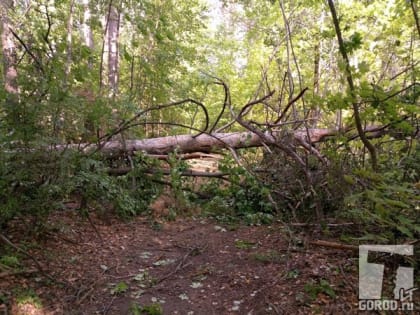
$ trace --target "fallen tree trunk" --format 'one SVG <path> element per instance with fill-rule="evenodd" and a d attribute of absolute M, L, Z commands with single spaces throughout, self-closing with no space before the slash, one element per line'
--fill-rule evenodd
<path fill-rule="evenodd" d="M 139 140 L 113 141 L 109 141 L 98 146 L 97 144 L 85 144 L 61 146 L 57 147 L 60 149 L 70 148 L 75 149 L 79 149 L 86 153 L 92 152 L 98 150 L 106 154 L 118 154 L 121 152 L 131 152 L 140 151 L 149 154 L 155 154 L 162 155 L 177 151 L 179 153 L 205 152 L 209 153 L 222 148 L 231 148 L 238 149 L 243 148 L 258 147 L 264 145 L 264 141 L 256 134 L 250 131 L 243 132 L 203 134 L 198 136 L 190 135 L 177 135 Z M 289 141 L 294 139 L 308 143 L 315 143 L 323 141 L 328 137 L 336 136 L 339 131 L 328 129 L 311 129 L 307 130 L 291 131 L 289 133 L 282 131 L 265 132 L 265 136 L 274 142 L 279 141 L 290 135 Z M 383 127 L 367 127 L 364 132 L 370 133 L 370 137 L 377 137 L 382 135 Z M 354 137 L 354 134 L 350 134 L 349 137 Z"/>
<path fill-rule="evenodd" d="M 198 177 L 219 178 L 223 179 L 224 177 L 229 175 L 229 174 L 221 172 L 209 172 L 197 171 L 189 170 L 190 169 L 180 172 L 180 176 Z M 124 175 L 132 171 L 132 168 L 128 167 L 120 167 L 122 168 L 114 169 L 109 169 L 108 172 L 109 175 L 117 176 Z M 145 173 L 151 174 L 155 174 L 170 175 L 171 173 L 172 172 L 168 169 L 150 169 L 145 171 L 147 172 Z"/>

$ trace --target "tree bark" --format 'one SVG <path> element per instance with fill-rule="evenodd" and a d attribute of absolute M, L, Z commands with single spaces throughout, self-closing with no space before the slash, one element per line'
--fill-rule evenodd
<path fill-rule="evenodd" d="M 119 70 L 119 48 L 118 46 L 119 34 L 120 14 L 117 8 L 113 4 L 110 9 L 109 19 L 108 24 L 108 35 L 107 37 L 109 53 L 108 54 L 108 80 L 110 96 L 115 97 L 118 92 Z"/>
<path fill-rule="evenodd" d="M 16 46 L 14 40 L 13 34 L 11 30 L 11 22 L 9 18 L 10 13 L 13 9 L 14 5 L 13 0 L 2 0 L 0 3 L 0 17 L 1 39 L 2 50 L 3 56 L 4 78 L 4 83 L 5 91 L 9 94 L 7 98 L 11 101 L 12 99 L 16 100 L 16 96 L 19 94 L 19 90 L 17 80 L 18 74 L 16 66 L 17 59 L 16 50 Z"/>
<path fill-rule="evenodd" d="M 92 30 L 90 25 L 91 15 L 89 4 L 89 0 L 82 0 L 83 9 L 84 9 L 83 19 L 81 27 L 82 36 L 84 43 L 84 45 L 93 50 L 94 46 Z M 89 67 L 91 67 L 91 64 L 89 64 Z"/>
<path fill-rule="evenodd" d="M 249 131 L 243 132 L 203 134 L 195 136 L 188 134 L 162 137 L 139 140 L 125 140 L 124 143 L 120 141 L 109 141 L 105 143 L 100 147 L 100 151 L 105 154 L 118 155 L 122 152 L 131 152 L 140 151 L 149 154 L 156 154 L 160 155 L 167 154 L 174 152 L 182 153 L 203 152 L 210 153 L 221 149 L 228 148 L 238 149 L 242 148 L 259 147 L 267 144 L 258 134 Z M 288 137 L 287 141 L 299 143 L 316 143 L 324 141 L 329 137 L 333 137 L 337 135 L 337 130 L 323 129 L 311 129 L 296 131 L 292 134 L 286 136 L 283 131 L 265 133 L 265 138 L 281 141 L 285 141 L 285 137 Z M 89 153 L 98 150 L 97 144 L 69 144 L 55 147 L 60 150 L 69 149 L 78 149 L 86 153 Z M 369 137 L 378 137 L 383 135 L 384 128 L 372 126 L 366 128 L 364 132 L 369 133 Z M 356 136 L 354 132 L 348 135 L 350 139 L 354 139 Z M 309 133 L 311 139 L 307 139 Z"/>
<path fill-rule="evenodd" d="M 72 59 L 73 43 L 73 35 L 72 37 L 73 29 L 73 24 L 74 4 L 75 6 L 74 0 L 70 0 L 69 16 L 67 24 L 67 56 L 65 68 L 65 79 L 64 77 L 65 86 L 67 87 L 68 82 L 67 81 L 71 72 Z"/>

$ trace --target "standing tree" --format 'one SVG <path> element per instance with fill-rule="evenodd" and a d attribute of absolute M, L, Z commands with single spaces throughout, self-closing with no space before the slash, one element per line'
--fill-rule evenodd
<path fill-rule="evenodd" d="M 1 39 L 2 51 L 3 55 L 4 81 L 4 87 L 7 94 L 8 92 L 8 102 L 15 102 L 19 91 L 17 80 L 18 75 L 17 68 L 17 56 L 16 51 L 15 40 L 12 31 L 12 27 L 10 18 L 9 18 L 12 14 L 14 4 L 13 0 L 2 0 L 0 4 L 0 17 Z"/>

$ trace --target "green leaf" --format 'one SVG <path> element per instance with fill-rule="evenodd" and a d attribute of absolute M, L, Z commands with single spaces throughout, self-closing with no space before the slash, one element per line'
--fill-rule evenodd
<path fill-rule="evenodd" d="M 358 64 L 358 69 L 359 73 L 364 74 L 369 72 L 370 68 L 368 63 L 364 61 Z"/>
<path fill-rule="evenodd" d="M 395 227 L 403 234 L 411 238 L 413 238 L 413 234 L 412 233 L 407 227 L 398 225 Z"/>
<path fill-rule="evenodd" d="M 128 286 L 125 282 L 119 282 L 119 283 L 115 285 L 113 289 L 111 290 L 111 294 L 114 295 L 118 295 L 123 293 L 127 291 L 129 287 Z"/>
<path fill-rule="evenodd" d="M 355 178 L 353 176 L 345 174 L 346 175 L 343 175 L 344 180 L 349 184 L 352 185 L 354 185 L 356 182 Z"/>
<path fill-rule="evenodd" d="M 167 38 L 172 41 L 175 41 L 176 39 L 173 33 L 169 31 L 166 33 Z"/>

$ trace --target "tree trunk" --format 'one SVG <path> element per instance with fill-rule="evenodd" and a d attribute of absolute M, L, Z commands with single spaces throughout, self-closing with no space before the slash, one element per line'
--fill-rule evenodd
<path fill-rule="evenodd" d="M 108 54 L 108 80 L 110 96 L 115 97 L 118 92 L 119 66 L 119 49 L 118 45 L 119 33 L 120 15 L 118 10 L 113 4 L 110 9 L 109 19 L 108 24 L 108 33 L 107 37 L 109 53 Z"/>
<path fill-rule="evenodd" d="M 84 45 L 93 50 L 94 46 L 92 30 L 90 25 L 91 15 L 89 4 L 89 0 L 82 0 L 83 8 L 84 10 L 83 19 L 81 27 L 82 36 L 84 43 Z M 89 59 L 89 68 L 91 68 L 91 62 Z"/>
<path fill-rule="evenodd" d="M 365 135 L 363 129 L 362 120 L 360 114 L 359 105 L 356 99 L 357 99 L 356 90 L 353 79 L 349 60 L 342 35 L 337 14 L 333 0 L 328 0 L 328 3 L 332 17 L 334 26 L 336 32 L 337 38 L 339 45 L 339 49 L 345 63 L 346 68 L 345 71 L 346 78 L 349 86 L 350 92 L 352 99 L 352 104 L 354 115 L 355 122 L 360 138 L 364 145 L 368 150 L 370 154 L 372 167 L 373 170 L 377 170 L 378 166 L 376 150 L 372 143 L 368 139 Z"/>
<path fill-rule="evenodd" d="M 64 80 L 65 84 L 63 84 L 67 87 L 68 82 L 67 81 L 69 77 L 71 70 L 72 60 L 73 40 L 73 35 L 72 37 L 73 29 L 73 24 L 74 4 L 74 0 L 71 0 L 70 5 L 69 12 L 69 16 L 67 24 L 67 58 L 65 68 L 65 76 Z"/>
<path fill-rule="evenodd" d="M 261 137 L 254 133 L 249 131 L 242 132 L 203 134 L 197 136 L 189 135 L 179 135 L 162 137 L 140 140 L 110 141 L 103 144 L 100 148 L 101 152 L 112 155 L 118 155 L 122 152 L 131 152 L 140 151 L 149 154 L 168 154 L 175 151 L 179 153 L 204 152 L 213 152 L 225 148 L 232 148 L 236 149 L 254 147 L 259 147 L 265 144 Z M 332 137 L 337 135 L 337 131 L 328 129 L 311 129 L 296 131 L 292 134 L 286 135 L 281 131 L 265 133 L 266 138 L 280 141 L 289 141 L 292 143 L 296 140 L 297 143 L 315 143 L 325 141 L 327 137 Z M 57 146 L 56 149 L 79 149 L 87 153 L 98 150 L 97 144 L 73 144 Z M 384 128 L 372 126 L 365 129 L 365 133 L 369 133 L 368 137 L 378 137 L 384 134 Z M 348 135 L 350 139 L 358 138 L 354 132 Z M 310 141 L 306 138 L 309 133 Z M 286 140 L 285 137 L 290 138 Z"/>
<path fill-rule="evenodd" d="M 3 57 L 4 77 L 4 84 L 5 90 L 8 94 L 8 98 L 11 102 L 11 100 L 17 101 L 16 98 L 19 93 L 19 90 L 17 80 L 18 74 L 16 66 L 17 58 L 16 52 L 16 48 L 13 35 L 11 31 L 11 22 L 9 18 L 10 13 L 13 9 L 14 5 L 13 0 L 2 0 L 0 3 L 0 13 L 1 41 Z"/>

